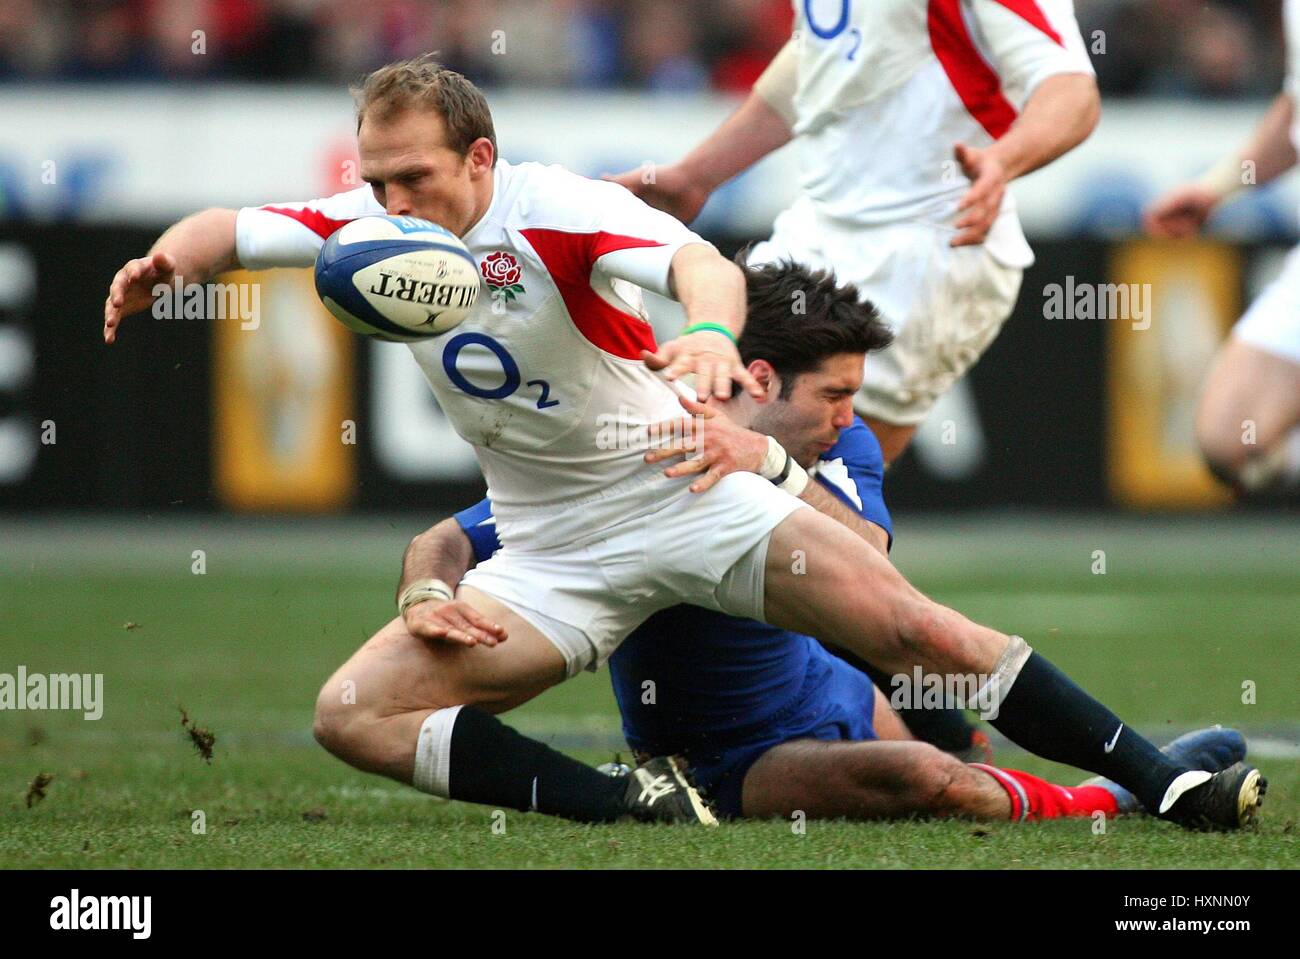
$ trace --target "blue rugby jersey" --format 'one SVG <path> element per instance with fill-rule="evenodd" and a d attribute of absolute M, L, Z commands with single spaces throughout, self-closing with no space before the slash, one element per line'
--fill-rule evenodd
<path fill-rule="evenodd" d="M 701 608 L 681 604 L 654 614 L 625 640 L 609 661 L 613 689 L 621 712 L 625 737 L 632 748 L 655 754 L 676 752 L 706 743 L 716 747 L 738 742 L 798 707 L 807 691 L 828 677 L 830 655 L 811 637 Z M 892 522 L 882 496 L 884 465 L 879 443 L 859 417 L 842 432 L 835 446 L 822 455 L 813 474 L 845 504 L 892 535 Z M 482 562 L 500 547 L 488 499 L 455 515 L 473 545 L 476 561 Z"/>

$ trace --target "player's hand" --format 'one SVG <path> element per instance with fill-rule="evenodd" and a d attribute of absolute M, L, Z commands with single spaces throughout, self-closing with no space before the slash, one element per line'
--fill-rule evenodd
<path fill-rule="evenodd" d="M 123 318 L 151 306 L 154 300 L 153 289 L 159 283 L 170 285 L 173 281 L 176 264 L 174 258 L 167 254 L 159 252 L 148 256 L 128 261 L 117 273 L 113 279 L 104 306 L 104 323 L 103 334 L 106 343 L 111 344 L 115 341 L 117 329 Z"/>
<path fill-rule="evenodd" d="M 678 164 L 660 165 L 646 164 L 633 170 L 614 175 L 606 175 L 602 179 L 620 184 L 651 206 L 668 213 L 684 223 L 689 223 L 697 216 L 710 195 L 708 190 L 691 179 Z"/>
<path fill-rule="evenodd" d="M 700 330 L 674 339 L 660 345 L 655 352 L 642 350 L 642 359 L 651 370 L 663 370 L 666 379 L 672 381 L 692 373 L 697 394 L 702 400 L 712 396 L 727 400 L 732 394 L 732 382 L 737 380 L 752 396 L 761 397 L 764 391 L 743 363 L 736 346 L 726 335 L 709 330 Z"/>
<path fill-rule="evenodd" d="M 501 625 L 494 623 L 466 602 L 458 600 L 442 601 L 431 599 L 409 606 L 403 617 L 407 628 L 411 635 L 424 640 L 437 640 L 464 646 L 482 645 L 492 647 L 508 638 L 507 631 Z"/>
<path fill-rule="evenodd" d="M 1149 235 L 1160 238 L 1179 239 L 1194 236 L 1206 222 L 1218 200 L 1216 194 L 1196 184 L 1187 184 L 1173 189 L 1156 199 L 1143 213 L 1143 227 Z"/>
<path fill-rule="evenodd" d="M 651 436 L 662 438 L 662 442 L 644 456 L 646 463 L 655 463 L 681 456 L 689 458 L 664 470 L 664 476 L 675 477 L 703 473 L 690 487 L 690 491 L 696 493 L 704 492 L 728 474 L 740 471 L 759 472 L 769 445 L 766 436 L 738 425 L 715 407 L 681 396 L 678 400 L 691 417 L 661 422 L 651 427 Z"/>
<path fill-rule="evenodd" d="M 958 143 L 954 150 L 954 155 L 964 174 L 973 182 L 958 204 L 959 217 L 955 224 L 959 234 L 949 242 L 952 247 L 982 244 L 999 214 L 1008 179 L 1004 165 L 991 150 L 971 147 Z"/>

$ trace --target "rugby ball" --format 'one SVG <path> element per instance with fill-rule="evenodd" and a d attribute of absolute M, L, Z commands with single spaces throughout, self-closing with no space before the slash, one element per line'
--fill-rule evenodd
<path fill-rule="evenodd" d="M 369 216 L 350 221 L 330 236 L 319 253 L 315 269 L 315 287 L 323 303 L 345 326 L 359 333 L 387 341 L 411 342 L 436 336 L 461 324 L 478 300 L 480 279 L 478 265 L 465 246 L 453 233 L 427 220 L 401 216 Z"/>

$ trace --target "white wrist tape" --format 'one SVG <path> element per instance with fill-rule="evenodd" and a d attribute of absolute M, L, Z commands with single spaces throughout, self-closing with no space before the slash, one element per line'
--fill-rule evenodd
<path fill-rule="evenodd" d="M 402 591 L 398 601 L 399 615 L 403 615 L 412 606 L 425 601 L 434 599 L 449 601 L 453 599 L 454 591 L 447 583 L 439 579 L 429 578 L 415 582 Z"/>
<path fill-rule="evenodd" d="M 800 496 L 807 486 L 809 481 L 809 476 L 806 470 L 791 458 L 790 463 L 790 471 L 785 480 L 779 483 L 778 487 L 796 497 Z"/>
<path fill-rule="evenodd" d="M 774 480 L 779 476 L 783 469 L 788 455 L 783 446 L 773 436 L 767 436 L 767 451 L 758 471 L 761 476 L 769 481 Z"/>
<path fill-rule="evenodd" d="M 1200 187 L 1214 194 L 1222 200 L 1245 188 L 1243 162 L 1235 153 L 1223 158 L 1200 177 L 1196 182 Z"/>
<path fill-rule="evenodd" d="M 806 487 L 809 479 L 807 471 L 797 463 L 773 437 L 768 436 L 768 449 L 758 473 L 775 484 L 781 489 L 795 496 L 800 496 Z"/>

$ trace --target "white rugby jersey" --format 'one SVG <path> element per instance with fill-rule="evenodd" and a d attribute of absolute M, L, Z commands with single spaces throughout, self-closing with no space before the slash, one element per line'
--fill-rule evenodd
<path fill-rule="evenodd" d="M 875 225 L 908 220 L 952 227 L 957 218 L 957 203 L 970 184 L 952 155 L 955 143 L 985 147 L 1005 133 L 1041 80 L 1059 73 L 1093 73 L 1069 0 L 795 0 L 798 82 L 794 103 L 802 172 L 800 185 L 822 215 L 853 225 Z M 984 244 L 995 257 L 1014 267 L 1033 262 L 1008 191 L 999 220 Z"/>
<path fill-rule="evenodd" d="M 1293 115 L 1291 138 L 1296 150 L 1300 152 L 1300 0 L 1285 0 L 1283 10 L 1286 53 L 1286 75 L 1285 88 L 1292 101 Z"/>
<path fill-rule="evenodd" d="M 683 414 L 674 388 L 644 365 L 639 352 L 656 347 L 653 332 L 642 305 L 641 287 L 668 296 L 670 259 L 682 245 L 705 242 L 674 218 L 650 207 L 617 184 L 584 178 L 557 166 L 497 161 L 491 205 L 462 240 L 479 265 L 485 289 L 467 320 L 445 334 L 409 345 L 441 407 L 460 436 L 474 446 L 495 506 L 503 540 L 509 544 L 512 521 L 533 530 L 538 516 L 634 484 L 662 479 L 662 466 L 643 463 L 645 426 Z M 239 210 L 235 231 L 239 261 L 249 269 L 312 265 L 326 237 L 354 217 L 385 213 L 368 187 L 323 199 Z M 595 503 L 580 510 L 597 530 L 602 521 Z"/>

